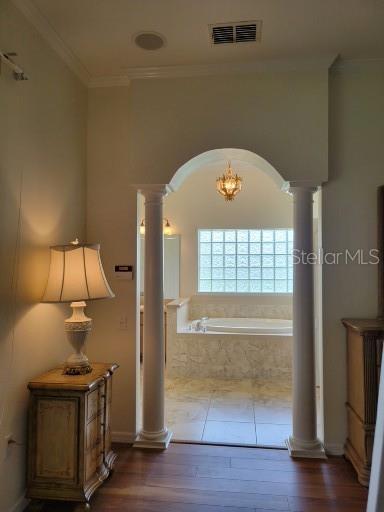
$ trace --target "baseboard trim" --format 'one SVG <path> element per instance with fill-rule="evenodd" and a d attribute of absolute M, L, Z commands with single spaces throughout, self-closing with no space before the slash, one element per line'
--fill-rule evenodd
<path fill-rule="evenodd" d="M 26 508 L 29 503 L 30 500 L 26 499 L 25 497 L 25 493 L 23 493 L 23 495 L 19 497 L 19 498 L 16 502 L 8 511 L 9 512 L 22 512 Z"/>
<path fill-rule="evenodd" d="M 123 432 L 115 431 L 117 432 L 112 432 L 112 442 L 121 443 L 132 444 L 134 443 L 136 439 L 138 434 L 137 433 L 127 432 Z"/>
<path fill-rule="evenodd" d="M 170 443 L 173 433 L 165 428 L 165 432 L 161 433 L 159 437 L 149 438 L 145 437 L 142 433 L 138 436 L 132 448 L 151 449 L 163 450 L 167 449 Z"/>
<path fill-rule="evenodd" d="M 289 455 L 293 458 L 302 458 L 321 459 L 325 459 L 327 458 L 325 450 L 322 442 L 317 439 L 310 443 L 304 443 L 302 444 L 296 440 L 292 435 L 286 441 L 286 445 L 288 449 Z"/>
<path fill-rule="evenodd" d="M 325 446 L 325 450 L 327 454 L 337 456 L 341 456 L 345 454 L 344 446 L 343 444 L 333 443 L 326 443 Z"/>

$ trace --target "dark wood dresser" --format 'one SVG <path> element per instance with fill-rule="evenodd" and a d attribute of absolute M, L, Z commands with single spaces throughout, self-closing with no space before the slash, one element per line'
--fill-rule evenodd
<path fill-rule="evenodd" d="M 347 409 L 348 435 L 345 447 L 345 455 L 352 463 L 357 473 L 359 482 L 364 486 L 368 486 L 369 482 L 376 417 L 381 361 L 384 337 L 384 320 L 372 319 L 343 319 L 342 321 L 347 330 Z"/>
<path fill-rule="evenodd" d="M 28 386 L 31 392 L 29 423 L 27 497 L 39 500 L 65 500 L 83 503 L 86 508 L 92 494 L 109 475 L 116 457 L 111 448 L 110 414 L 112 391 L 112 376 L 117 367 L 117 364 L 92 363 L 93 370 L 90 374 L 73 376 L 64 375 L 61 367 L 50 371 L 32 380 Z"/>

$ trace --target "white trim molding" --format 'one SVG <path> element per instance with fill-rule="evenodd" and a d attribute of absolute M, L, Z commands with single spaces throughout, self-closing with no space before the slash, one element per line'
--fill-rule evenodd
<path fill-rule="evenodd" d="M 169 78 L 245 73 L 275 71 L 291 71 L 321 69 L 329 69 L 339 56 L 336 54 L 328 54 L 318 58 L 305 58 L 278 60 L 250 61 L 218 63 L 187 65 L 154 66 L 142 67 L 128 67 L 117 75 L 92 76 L 78 57 L 56 31 L 52 25 L 31 0 L 12 0 L 14 5 L 20 10 L 28 20 L 82 82 L 86 86 L 91 88 L 104 87 L 129 86 L 131 80 L 138 79 Z"/>
<path fill-rule="evenodd" d="M 133 184 L 132 187 L 145 196 L 147 194 L 159 194 L 165 196 L 174 191 L 174 190 L 170 184 Z"/>
<path fill-rule="evenodd" d="M 299 181 L 285 181 L 280 189 L 284 192 L 291 194 L 293 189 L 300 188 L 310 189 L 314 192 L 315 192 L 322 187 L 323 182 L 319 182 L 307 180 L 303 180 Z"/>
<path fill-rule="evenodd" d="M 344 445 L 340 443 L 326 443 L 325 446 L 325 450 L 327 455 L 336 456 L 340 456 L 344 455 Z"/>
<path fill-rule="evenodd" d="M 132 80 L 139 79 L 172 78 L 247 73 L 289 71 L 341 69 L 357 67 L 363 64 L 383 65 L 384 59 L 380 58 L 364 59 L 341 59 L 338 54 L 327 54 L 321 57 L 315 58 L 277 59 L 202 64 L 157 66 L 127 67 L 123 72 L 116 75 L 110 75 L 92 76 L 81 61 L 65 42 L 31 0 L 12 0 L 14 4 L 24 15 L 45 39 L 51 47 L 86 86 L 92 88 L 128 86 Z"/>
<path fill-rule="evenodd" d="M 78 58 L 61 38 L 48 21 L 34 4 L 31 0 L 12 0 L 14 4 L 24 15 L 51 47 L 62 59 L 81 81 L 86 86 L 88 86 L 91 78 L 89 72 Z"/>
<path fill-rule="evenodd" d="M 132 80 L 128 77 L 124 75 L 110 75 L 112 76 L 107 76 L 91 77 L 88 84 L 88 88 L 98 88 L 119 87 L 129 87 Z"/>
<path fill-rule="evenodd" d="M 272 179 L 278 188 L 283 188 L 285 182 L 283 177 L 269 162 L 259 155 L 251 151 L 237 148 L 220 148 L 206 151 L 192 158 L 181 166 L 174 174 L 169 184 L 172 191 L 177 191 L 187 177 L 203 166 L 230 161 L 235 164 L 238 162 L 243 162 L 261 171 Z"/>
<path fill-rule="evenodd" d="M 129 444 L 133 444 L 134 443 L 136 439 L 138 434 L 133 432 L 115 431 L 113 432 L 112 433 L 112 442 L 117 443 Z"/>
<path fill-rule="evenodd" d="M 349 70 L 361 69 L 361 67 L 376 69 L 380 68 L 380 69 L 384 68 L 384 58 L 380 57 L 374 58 L 356 58 L 345 59 L 337 57 L 331 66 L 330 71 L 335 72 L 346 69 Z"/>
<path fill-rule="evenodd" d="M 28 505 L 30 500 L 27 500 L 25 497 L 25 491 L 8 511 L 9 512 L 20 512 L 24 511 L 27 506 Z"/>
<path fill-rule="evenodd" d="M 250 61 L 187 65 L 136 67 L 127 68 L 120 75 L 92 77 L 88 86 L 93 88 L 100 87 L 123 86 L 128 86 L 131 80 L 140 79 L 169 78 L 231 74 L 288 71 L 311 70 L 322 69 L 326 70 L 330 68 L 337 58 L 337 55 L 333 54 L 317 59 L 298 59 Z"/>

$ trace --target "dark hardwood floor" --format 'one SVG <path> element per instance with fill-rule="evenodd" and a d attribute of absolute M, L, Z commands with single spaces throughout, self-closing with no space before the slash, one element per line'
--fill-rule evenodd
<path fill-rule="evenodd" d="M 262 512 L 270 511 L 301 512 L 363 512 L 366 506 L 367 490 L 358 483 L 351 465 L 341 457 L 332 457 L 325 461 L 307 460 L 291 460 L 286 450 L 281 450 L 188 444 L 171 444 L 168 450 L 162 452 L 135 450 L 124 445 L 114 445 L 119 457 L 113 473 L 91 500 L 91 511 L 96 512 Z M 44 512 L 68 512 L 74 510 L 70 504 L 47 504 L 43 508 Z"/>

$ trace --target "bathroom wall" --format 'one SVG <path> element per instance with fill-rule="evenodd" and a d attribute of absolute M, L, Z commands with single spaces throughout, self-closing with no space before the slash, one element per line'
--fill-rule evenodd
<path fill-rule="evenodd" d="M 22 510 L 24 501 L 26 462 L 26 439 L 28 398 L 27 383 L 31 378 L 61 363 L 69 355 L 70 347 L 63 332 L 63 319 L 69 315 L 68 306 L 39 304 L 47 276 L 50 245 L 69 241 L 76 237 L 83 238 L 85 231 L 85 158 L 86 90 L 17 10 L 9 0 L 1 0 L 0 5 L 0 49 L 18 52 L 17 60 L 25 69 L 30 77 L 28 82 L 15 82 L 7 68 L 2 66 L 0 79 L 0 336 L 0 512 Z M 5 437 L 9 434 L 16 443 L 7 448 Z"/>
<path fill-rule="evenodd" d="M 231 204 L 216 192 L 216 178 L 223 173 L 227 163 L 223 161 L 222 166 L 212 166 L 201 169 L 188 177 L 178 191 L 166 197 L 164 208 L 164 214 L 170 221 L 174 232 L 181 235 L 180 297 L 188 297 L 197 294 L 197 275 L 198 265 L 197 230 L 203 228 L 287 228 L 292 227 L 292 197 L 278 189 L 275 183 L 261 171 L 255 168 L 251 168 L 243 163 L 232 162 L 234 169 L 243 177 L 243 190 Z"/>

